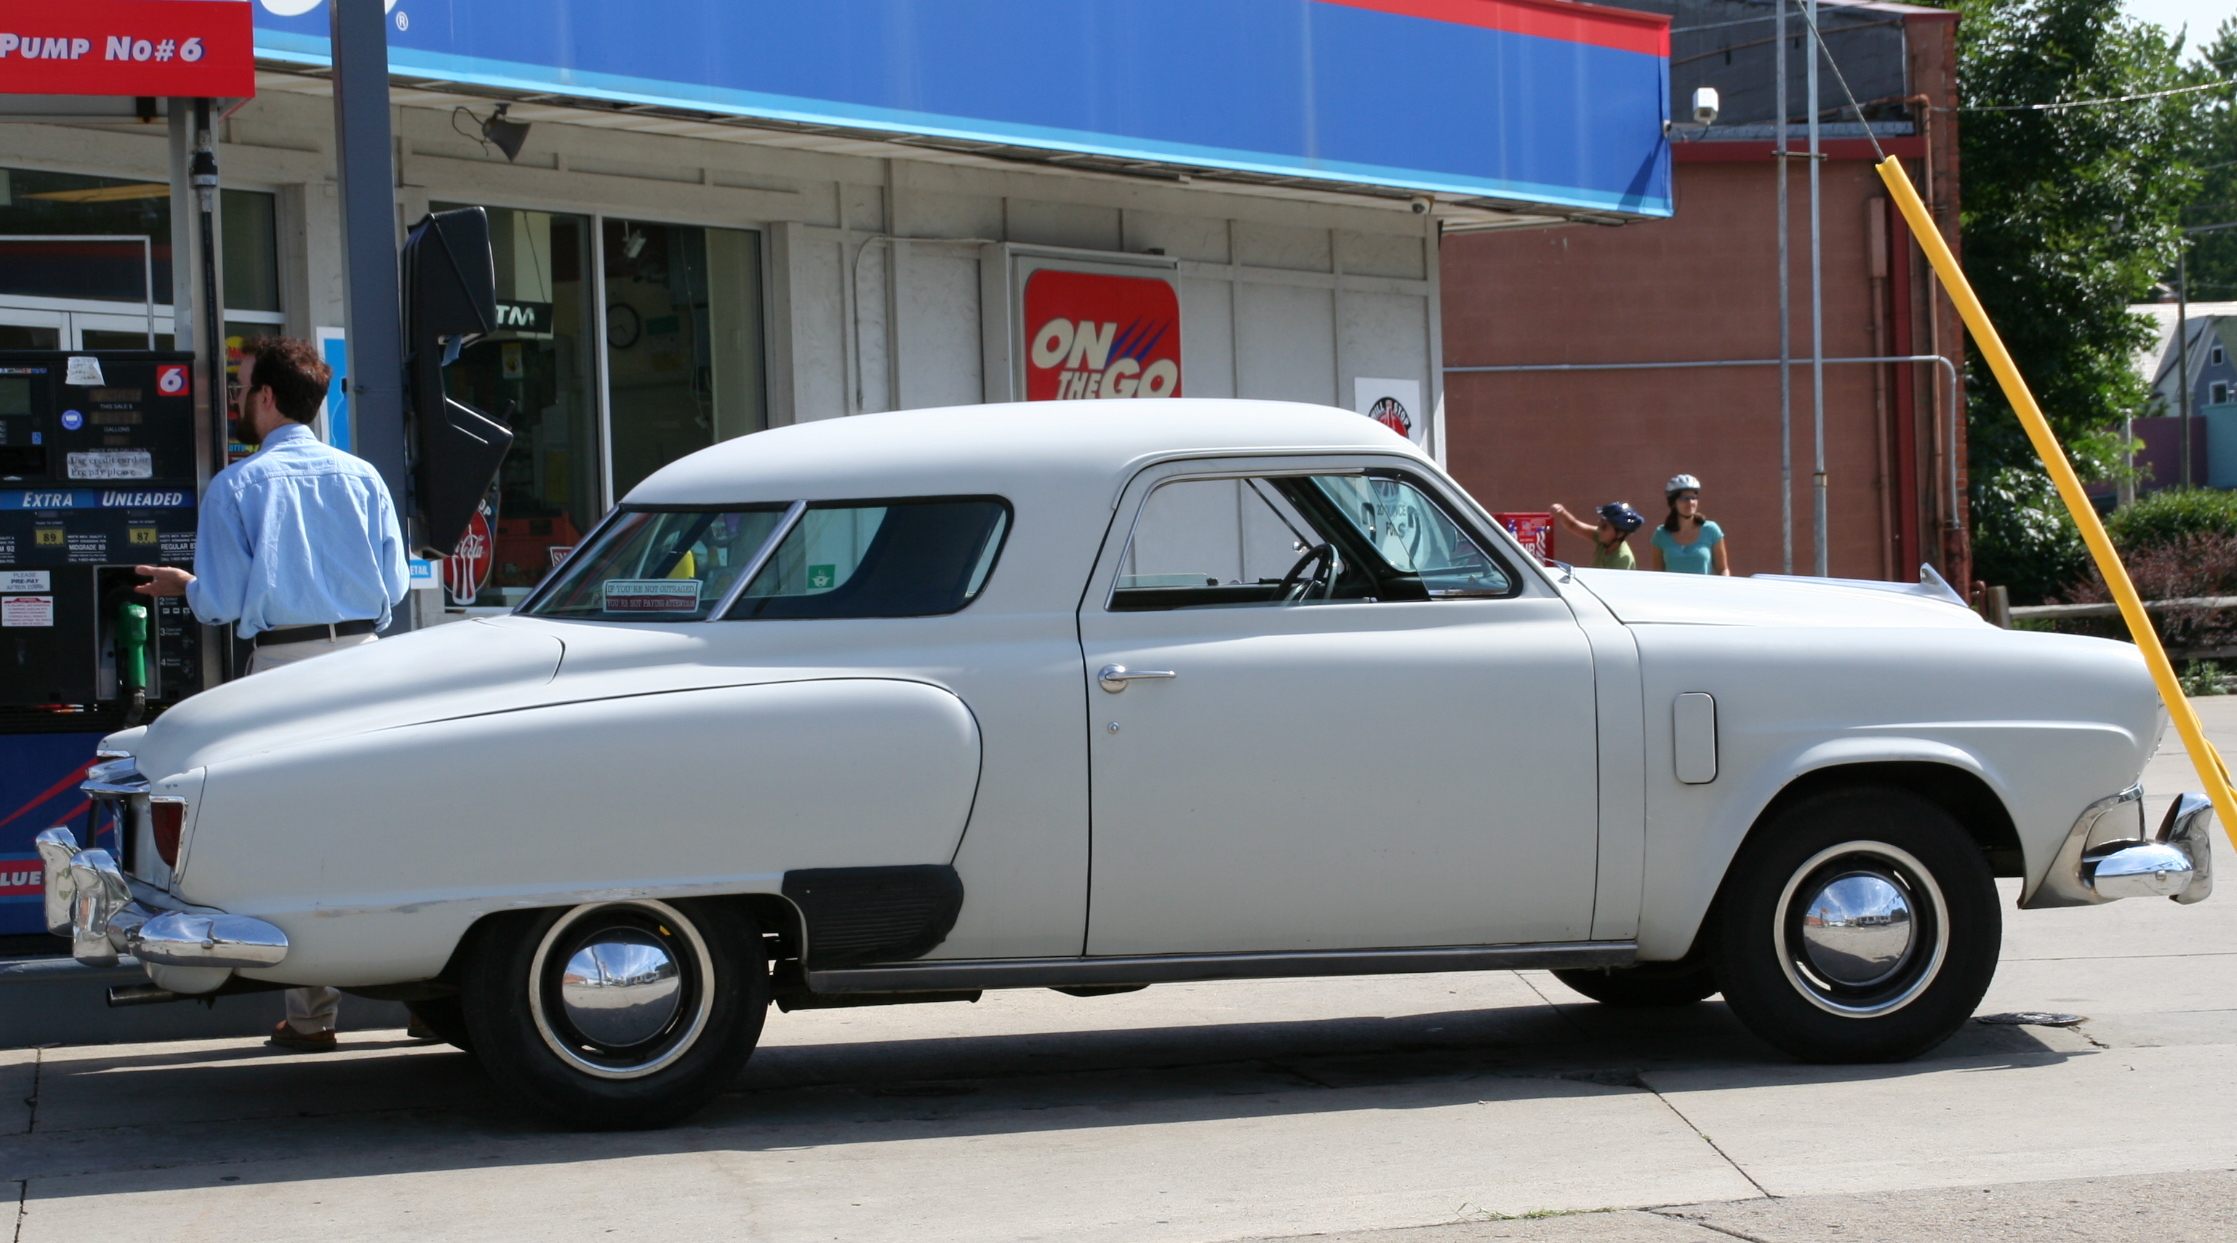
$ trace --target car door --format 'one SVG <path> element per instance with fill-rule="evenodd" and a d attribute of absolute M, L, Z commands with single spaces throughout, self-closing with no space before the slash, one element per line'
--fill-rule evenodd
<path fill-rule="evenodd" d="M 1311 950 L 1494 944 L 1585 939 L 1592 919 L 1597 820 L 1593 659 L 1572 613 L 1541 579 L 1511 563 L 1512 548 L 1469 529 L 1455 500 L 1411 464 L 1331 460 L 1167 464 L 1131 483 L 1078 619 L 1089 687 L 1092 845 L 1088 953 L 1098 955 Z"/>

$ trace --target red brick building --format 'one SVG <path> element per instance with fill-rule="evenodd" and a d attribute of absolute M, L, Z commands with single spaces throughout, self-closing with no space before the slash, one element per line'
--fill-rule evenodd
<path fill-rule="evenodd" d="M 1716 86 L 1724 106 L 1715 126 L 1679 136 L 1674 151 L 1675 218 L 1650 223 L 1448 235 L 1441 246 L 1447 454 L 1453 474 L 1494 510 L 1542 510 L 1558 500 L 1581 513 L 1609 500 L 1628 500 L 1655 521 L 1663 517 L 1662 483 L 1681 471 L 1702 477 L 1706 513 L 1726 529 L 1736 575 L 1783 569 L 1779 376 L 1777 366 L 1551 371 L 1471 371 L 1475 367 L 1764 360 L 1778 357 L 1774 38 L 1765 5 L 1736 0 L 1615 0 L 1629 7 L 1673 13 L 1673 116 L 1686 117 L 1695 86 Z M 1961 362 L 1959 326 L 1874 171 L 1865 121 L 1887 153 L 1900 157 L 1953 245 L 1958 211 L 1954 13 L 1899 4 L 1826 2 L 1820 12 L 1827 43 L 1862 106 L 1852 110 L 1832 70 L 1821 64 L 1824 355 L 1829 359 L 1935 354 Z M 1922 560 L 1965 582 L 1963 422 L 1939 365 L 1834 363 L 1824 367 L 1828 569 L 1834 576 L 1911 579 Z M 1790 158 L 1793 569 L 1810 574 L 1815 555 L 1807 160 Z M 1795 6 L 1789 13 L 1790 150 L 1804 151 L 1806 29 Z M 1587 540 L 1561 532 L 1555 555 L 1581 562 L 1591 555 Z M 1632 543 L 1646 565 L 1645 533 Z"/>

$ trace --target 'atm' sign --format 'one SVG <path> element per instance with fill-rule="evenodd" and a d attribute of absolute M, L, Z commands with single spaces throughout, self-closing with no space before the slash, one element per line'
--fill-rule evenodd
<path fill-rule="evenodd" d="M 1169 280 L 1042 268 L 1028 276 L 1024 292 L 1024 321 L 1028 334 L 1026 399 L 1030 401 L 1081 399 L 1166 398 L 1181 395 L 1180 313 L 1174 286 Z"/>

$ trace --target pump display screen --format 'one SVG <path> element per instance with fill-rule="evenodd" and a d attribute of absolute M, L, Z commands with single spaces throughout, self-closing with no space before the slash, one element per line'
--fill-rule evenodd
<path fill-rule="evenodd" d="M 13 415 L 27 415 L 32 413 L 31 398 L 31 380 L 26 377 L 0 377 L 0 416 Z"/>

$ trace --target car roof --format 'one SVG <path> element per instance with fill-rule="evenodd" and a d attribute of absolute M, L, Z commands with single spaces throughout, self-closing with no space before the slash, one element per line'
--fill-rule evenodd
<path fill-rule="evenodd" d="M 1161 457 L 1314 451 L 1395 453 L 1427 460 L 1406 438 L 1373 420 L 1337 408 L 1299 403 L 1201 398 L 1098 400 L 993 404 L 870 414 L 786 426 L 722 442 L 667 465 L 640 483 L 623 500 L 632 505 L 694 505 L 993 493 L 1013 500 L 1077 506 L 1085 499 L 1107 507 L 1125 480 L 1147 462 Z"/>

